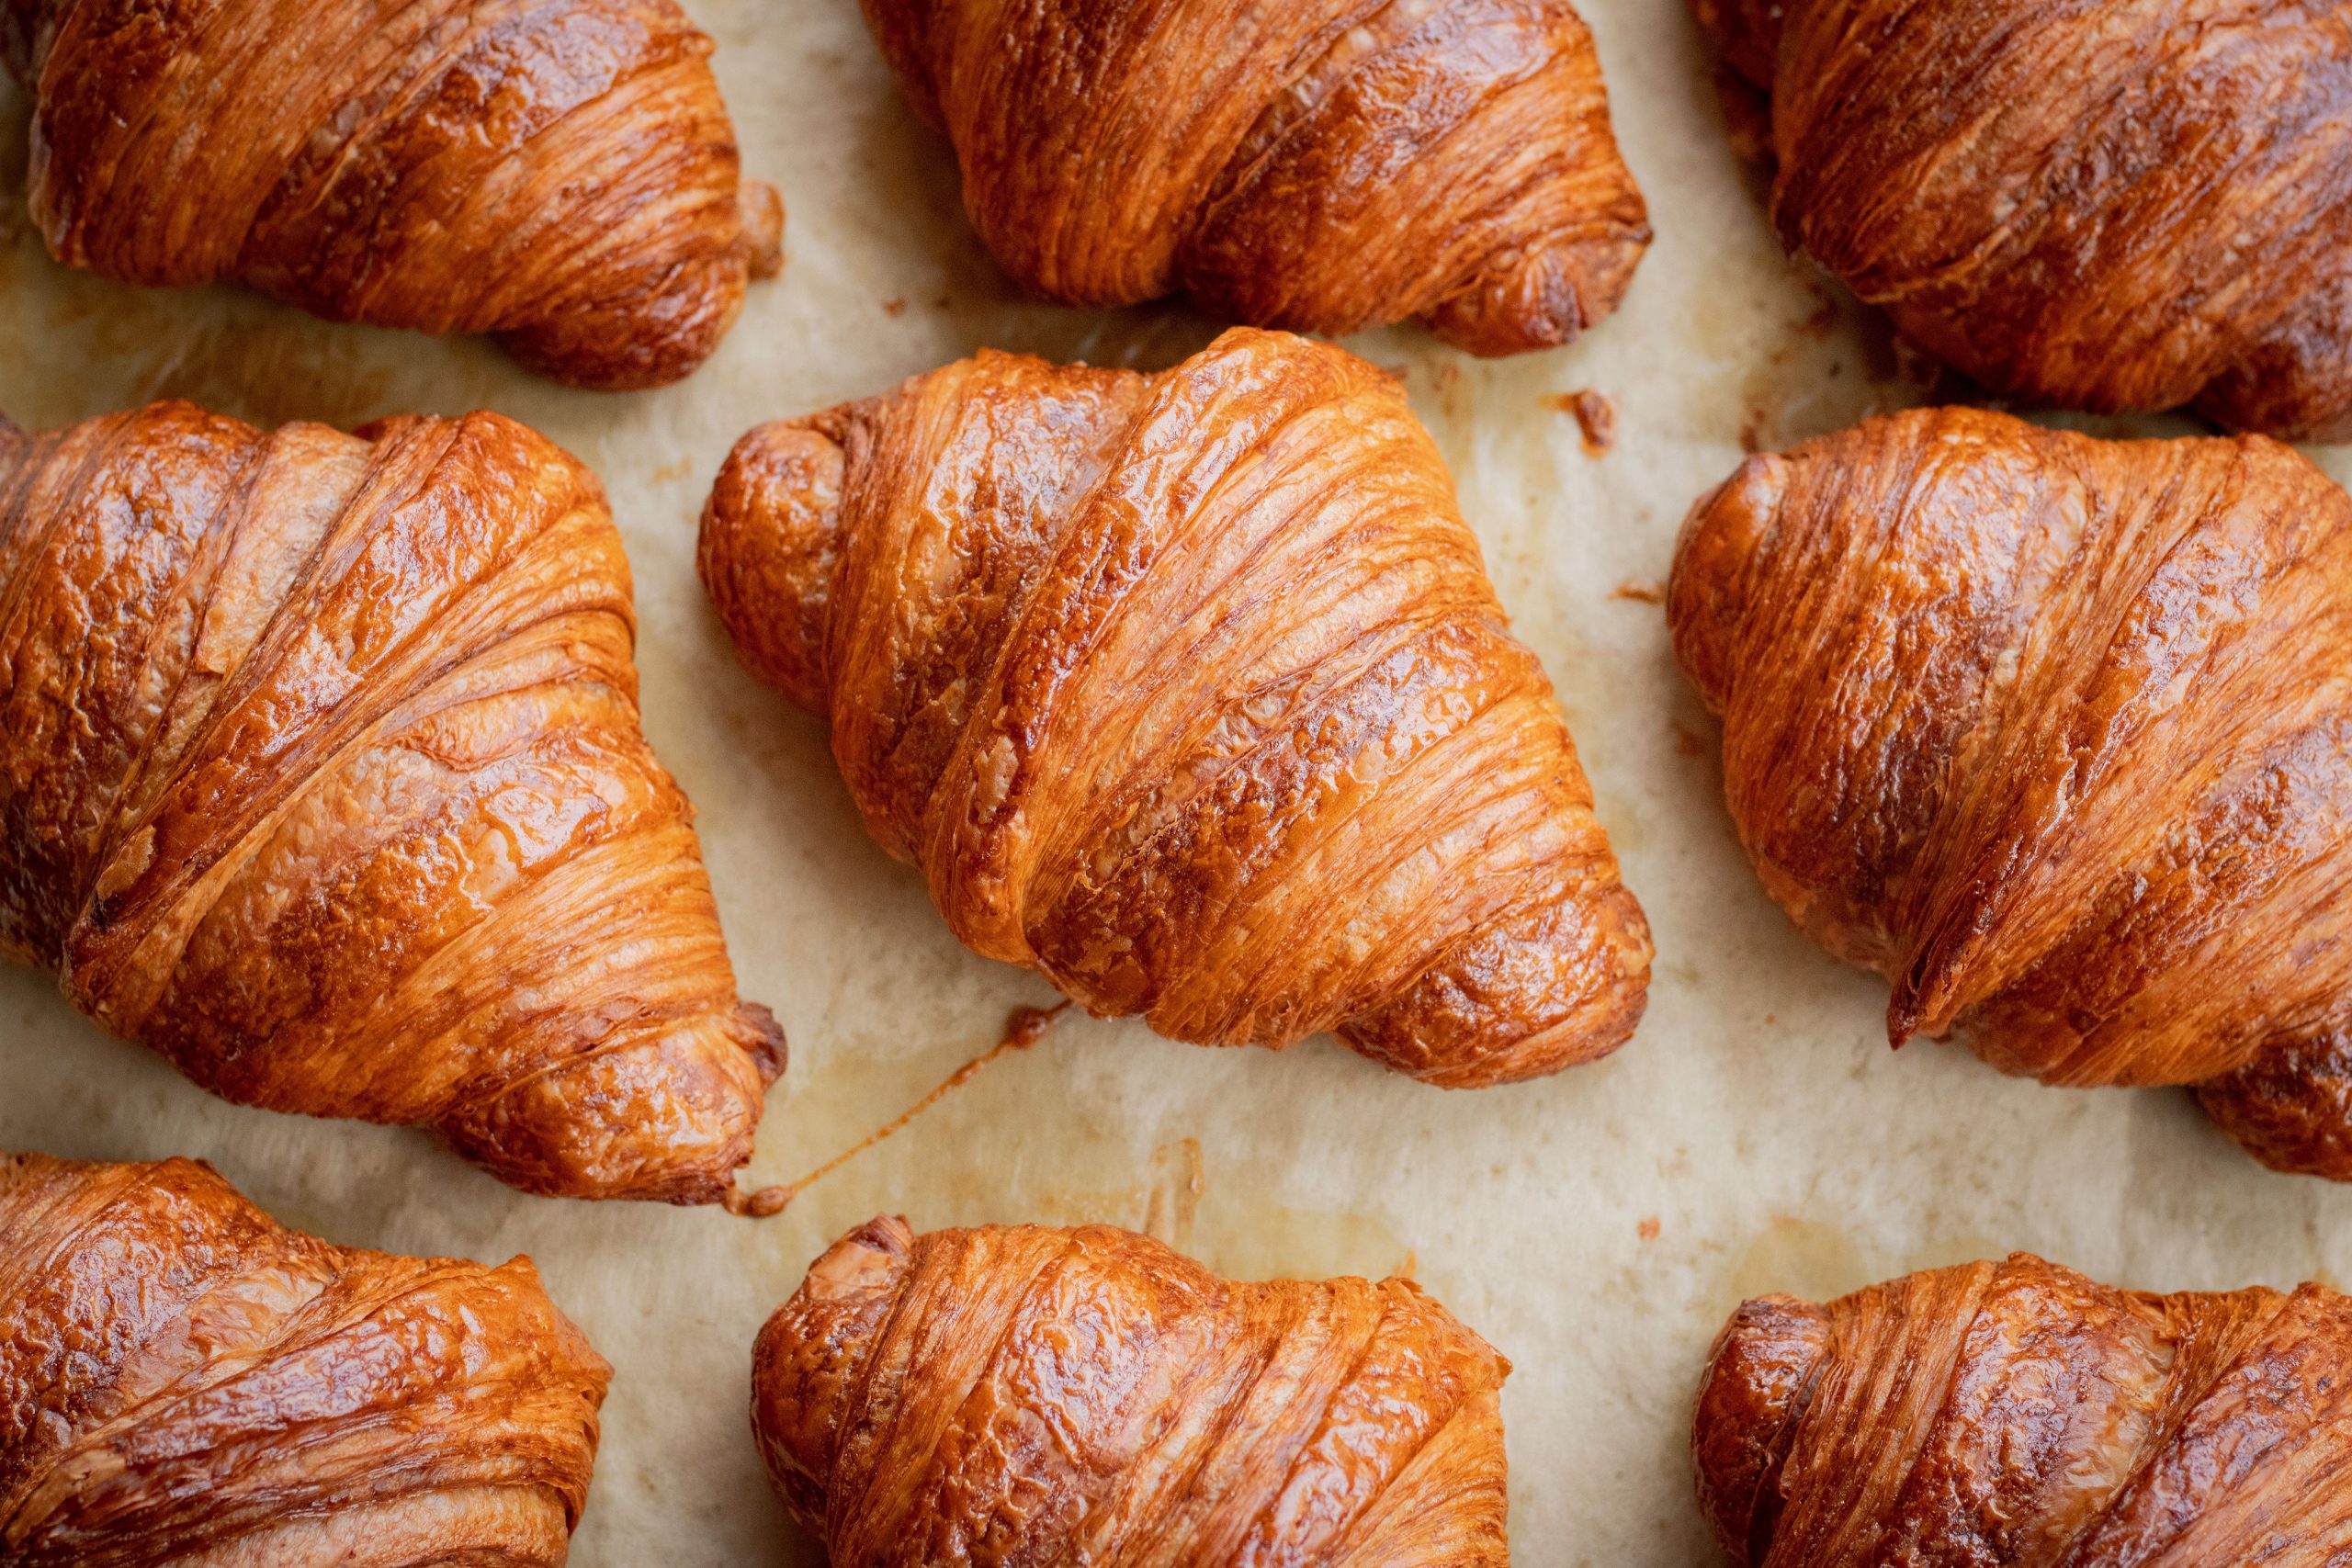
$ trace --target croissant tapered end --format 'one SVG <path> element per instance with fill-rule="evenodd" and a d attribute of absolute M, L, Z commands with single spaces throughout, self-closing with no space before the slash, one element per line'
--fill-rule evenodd
<path fill-rule="evenodd" d="M 1770 133 L 1758 138 L 1734 114 L 1735 142 L 1763 141 L 1775 166 L 1772 213 L 1783 241 L 1886 310 L 1908 338 L 1981 384 L 2009 398 L 2098 412 L 2195 407 L 2232 427 L 2298 441 L 2352 439 L 2352 125 L 2340 111 L 2352 94 L 2352 54 L 2340 9 L 2293 5 L 2207 6 L 2187 14 L 2172 0 L 2136 0 L 2083 10 L 2037 0 L 1691 0 L 1726 69 L 1769 101 Z"/>
<path fill-rule="evenodd" d="M 2280 1171 L 2352 1181 L 2352 1038 L 2341 1031 L 2272 1043 L 2245 1066 L 2197 1085 L 2199 1102 L 2216 1122 L 2265 1165 Z"/>
<path fill-rule="evenodd" d="M 1496 263 L 1467 288 L 1427 310 L 1423 317 L 1431 331 L 1455 347 L 1485 358 L 1563 346 L 1616 310 L 1653 236 L 1645 205 L 1628 182 L 1611 221 L 1577 234 L 1549 240 Z"/>
<path fill-rule="evenodd" d="M 2352 1106 L 2342 1043 L 2352 984 L 2352 916 L 2344 899 L 2352 755 L 2341 694 L 2352 671 L 2352 498 L 2299 454 L 2267 438 L 2109 443 L 1981 411 L 1944 408 L 1883 418 L 1745 465 L 1685 525 L 1668 595 L 1675 657 L 1723 722 L 1725 801 L 1768 892 L 1825 948 L 1889 976 L 1889 1037 L 1955 1034 L 2000 1068 L 2066 1085 L 2201 1085 L 2209 1110 L 2267 1164 L 2352 1175 Z"/>
<path fill-rule="evenodd" d="M 1112 1228 L 986 1227 L 915 1235 L 903 1220 L 883 1218 L 849 1234 L 816 1262 L 800 1290 L 763 1327 L 753 1356 L 752 1423 L 772 1476 L 791 1510 L 837 1562 L 923 1562 L 983 1559 L 1263 1562 L 1272 1568 L 1505 1568 L 1507 1491 L 1498 1394 L 1509 1364 L 1426 1295 L 1403 1280 L 1228 1283 L 1148 1238 Z"/>
<path fill-rule="evenodd" d="M 1130 304 L 1182 291 L 1230 321 L 1335 335 L 1417 317 L 1471 353 L 1500 355 L 1557 346 L 1615 309 L 1650 238 L 1644 201 L 1616 147 L 1593 38 L 1566 0 L 1455 0 L 1368 8 L 1353 0 L 1316 0 L 1204 14 L 1079 0 L 1046 0 L 1009 17 L 973 0 L 863 0 L 867 18 L 913 106 L 955 144 L 971 220 L 998 260 L 1023 285 L 1050 298 L 1083 304 Z"/>
<path fill-rule="evenodd" d="M 156 1047 L 198 1084 L 243 1104 L 435 1128 L 458 1150 L 514 1184 L 543 1194 L 724 1201 L 786 1053 L 772 1015 L 738 998 L 685 798 L 650 751 L 638 720 L 628 569 L 599 484 L 576 459 L 500 415 L 388 421 L 353 436 L 302 423 L 268 433 L 181 404 L 162 404 L 0 446 L 0 948 L 58 971 L 69 998 L 111 1030 Z"/>
<path fill-rule="evenodd" d="M 373 1568 L 440 1562 L 560 1568 L 586 1498 L 610 1369 L 549 1301 L 527 1258 L 498 1268 L 338 1247 L 280 1228 L 202 1164 L 97 1165 L 22 1155 L 0 1157 L 0 1560 L 16 1568 L 145 1568 L 154 1563 L 334 1564 Z"/>
<path fill-rule="evenodd" d="M 2352 1458 L 2352 1302 L 2324 1287 L 2156 1295 L 2111 1289 L 2027 1254 L 1906 1276 L 1817 1306 L 1778 1297 L 1745 1303 L 1718 1342 L 1693 1429 L 1702 1497 L 1718 1537 L 1737 1563 L 1797 1568 L 1902 1561 L 2005 1565 L 2267 1562 L 2317 1568 L 2338 1562 L 2352 1524 L 2352 1498 L 2332 1480 Z"/>
<path fill-rule="evenodd" d="M 1323 1029 L 1394 1068 L 1448 1087 L 1511 1082 L 1607 1054 L 1630 1035 L 1642 1012 L 1652 948 L 1640 907 L 1623 886 L 1549 683 L 1531 651 L 1510 637 L 1439 456 L 1393 378 L 1341 349 L 1240 328 L 1173 369 L 1150 377 L 988 353 L 910 381 L 888 395 L 751 432 L 730 455 L 704 514 L 697 564 L 743 662 L 830 723 L 833 751 L 868 829 L 888 851 L 920 866 L 957 936 L 982 953 L 1032 966 L 1097 1014 L 1143 1014 L 1161 1032 L 1201 1043 L 1283 1044 Z"/>
<path fill-rule="evenodd" d="M 490 333 L 531 369 L 576 385 L 616 389 L 661 386 L 687 375 L 712 353 L 741 310 L 748 280 L 779 268 L 783 207 L 773 187 L 741 179 L 735 135 L 707 62 L 712 45 L 672 0 L 572 0 L 518 8 L 473 0 L 388 12 L 369 0 L 127 9 L 91 0 L 14 0 L 0 12 L 0 47 L 35 102 L 29 211 L 56 259 L 127 281 L 168 287 L 239 281 L 325 318 L 438 333 Z"/>
<path fill-rule="evenodd" d="M 599 1051 L 526 1080 L 446 1117 L 435 1126 L 458 1153 L 486 1167 L 511 1185 L 542 1195 L 622 1198 L 695 1204 L 729 1202 L 740 1168 L 751 1159 L 765 1091 L 781 1076 L 788 1057 L 785 1039 L 769 1009 L 740 1003 L 728 1013 L 712 1015 L 626 1049 Z"/>
<path fill-rule="evenodd" d="M 1739 632 L 1747 612 L 1747 568 L 1775 520 L 1791 478 L 1787 462 L 1775 455 L 1747 457 L 1730 479 L 1696 502 L 1680 530 L 1668 586 L 1667 613 L 1671 640 L 1683 669 L 1711 710 L 1720 714 L 1731 698 L 1736 671 L 1721 660 L 1740 649 Z"/>
<path fill-rule="evenodd" d="M 842 488 L 846 458 L 842 446 L 813 423 L 777 422 L 753 429 L 733 447 L 704 510 L 696 558 L 698 573 L 746 668 L 811 713 L 824 716 L 828 701 L 823 639 L 840 543 Z"/>
<path fill-rule="evenodd" d="M 1780 1472 L 1829 1350 L 1827 1314 L 1814 1304 L 1783 1295 L 1744 1302 L 1716 1339 L 1701 1387 L 1692 1435 L 1696 1478 L 1702 1508 L 1719 1544 L 1742 1568 L 1763 1562 L 1778 1513 Z"/>

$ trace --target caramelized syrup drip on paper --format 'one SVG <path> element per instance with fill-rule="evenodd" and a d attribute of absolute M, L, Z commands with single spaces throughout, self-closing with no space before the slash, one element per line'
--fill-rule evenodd
<path fill-rule="evenodd" d="M 737 1189 L 725 1201 L 730 1213 L 763 1219 L 782 1212 L 800 1192 L 865 1152 L 895 1134 L 949 1093 L 969 1080 L 989 1064 L 1011 1052 L 1034 1046 L 1070 1004 L 1067 1000 L 1048 1009 L 1023 1006 L 1012 1011 L 1003 1038 L 989 1050 L 964 1064 L 899 1115 L 841 1154 L 791 1183 L 765 1188 L 748 1193 Z"/>

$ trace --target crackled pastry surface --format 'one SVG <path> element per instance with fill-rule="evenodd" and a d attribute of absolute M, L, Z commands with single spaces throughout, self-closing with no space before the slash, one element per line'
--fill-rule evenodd
<path fill-rule="evenodd" d="M 782 208 L 772 186 L 740 180 L 734 133 L 707 62 L 711 45 L 672 0 L 201 0 L 130 6 L 100 0 L 0 0 L 0 53 L 35 101 L 29 210 L 55 258 L 119 279 L 156 286 L 242 282 L 325 318 L 442 333 L 488 333 L 532 369 L 574 384 L 616 389 L 659 385 L 685 376 L 711 353 L 738 313 L 748 279 L 781 265 Z"/>
<path fill-rule="evenodd" d="M 1498 1397 L 1509 1363 L 1407 1280 L 1227 1282 L 1151 1239 L 1113 1227 L 991 1227 L 913 1234 L 903 1220 L 881 1217 L 836 1242 L 759 1337 L 754 1361 L 752 1423 L 772 1475 L 795 1517 L 824 1543 L 833 1563 L 911 1568 L 945 1562 L 1092 1562 L 1135 1568 L 1505 1568 L 1506 1463 Z"/>
<path fill-rule="evenodd" d="M 1821 1304 L 1780 1295 L 1745 1302 L 1719 1337 L 1701 1392 L 1693 1435 L 1701 1503 L 1717 1539 L 1741 1568 L 2097 1568 L 2139 1563 L 2171 1568 L 2258 1562 L 2283 1568 L 2329 1568 L 2352 1550 L 2352 1495 L 2339 1480 L 2352 1454 L 2352 1303 L 2326 1287 L 2159 1294 L 2113 1290 L 2027 1254 L 1910 1275 Z"/>
<path fill-rule="evenodd" d="M 1668 607 L 1677 658 L 1724 724 L 1724 789 L 1742 839 L 1772 896 L 1824 946 L 1891 978 L 1890 1037 L 1958 1032 L 2003 1069 L 2064 1085 L 2199 1084 L 2207 1108 L 2258 1156 L 2279 1168 L 2352 1177 L 2352 499 L 2301 457 L 2265 437 L 2110 443 L 1968 409 L 1880 418 L 1777 456 L 1755 457 L 1692 512 L 1677 553 Z"/>
<path fill-rule="evenodd" d="M 1472 353 L 1499 355 L 1561 344 L 1615 308 L 1650 237 L 1643 200 L 1616 148 L 1592 38 L 1566 0 L 864 0 L 866 17 L 916 110 L 954 141 L 971 220 L 998 260 L 1027 288 L 1075 304 L 1129 304 L 1180 291 L 1228 320 L 1335 335 L 1414 317 Z"/>
<path fill-rule="evenodd" d="M 1887 310 L 1910 338 L 1995 390 L 2054 405 L 2108 411 L 2194 404 L 2226 425 L 2292 439 L 2352 440 L 2352 6 L 2270 0 L 1692 0 L 1728 67 L 1770 96 L 1774 216 L 1784 240 Z"/>
<path fill-rule="evenodd" d="M 1097 1014 L 1142 1014 L 1163 1033 L 1201 1043 L 1283 1044 L 1326 1028 L 1389 1066 L 1451 1086 L 1519 1079 L 1604 1054 L 1628 1036 L 1641 1010 L 1650 954 L 1648 930 L 1618 873 L 1547 679 L 1530 650 L 1510 636 L 1440 457 L 1393 379 L 1354 355 L 1289 335 L 1237 329 L 1176 368 L 1152 377 L 987 353 L 908 382 L 888 395 L 752 431 L 730 456 L 705 513 L 700 570 L 749 668 L 830 721 L 833 750 L 870 831 L 888 852 L 921 867 L 956 934 L 981 953 L 1033 966 Z"/>
<path fill-rule="evenodd" d="M 560 1568 L 586 1496 L 609 1368 L 548 1300 L 529 1260 L 497 1267 L 334 1247 L 278 1226 L 206 1167 L 187 1160 L 110 1165 L 0 1156 L 0 1563 L 11 1568 Z"/>
<path fill-rule="evenodd" d="M 387 421 L 355 436 L 304 423 L 268 433 L 178 402 L 33 435 L 0 423 L 0 945 L 57 973 L 74 1003 L 116 1032 L 155 1047 L 201 1086 L 243 1104 L 431 1127 L 503 1179 L 541 1193 L 716 1201 L 729 1191 L 785 1049 L 767 1010 L 738 1001 L 685 800 L 639 730 L 628 566 L 595 477 L 544 438 L 499 415 Z"/>

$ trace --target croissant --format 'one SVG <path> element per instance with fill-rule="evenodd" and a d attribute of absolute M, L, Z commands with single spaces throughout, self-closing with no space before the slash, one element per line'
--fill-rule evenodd
<path fill-rule="evenodd" d="M 528 1258 L 494 1268 L 335 1247 L 279 1227 L 204 1165 L 178 1159 L 143 1165 L 84 1164 L 33 1156 L 0 1157 L 0 1568 L 421 1568 L 429 1564 L 559 1568 L 586 1495 L 610 1369 L 548 1299 Z"/>
<path fill-rule="evenodd" d="M 1668 601 L 1676 657 L 1724 724 L 1724 789 L 1741 837 L 1773 897 L 1824 947 L 1891 978 L 1890 1038 L 1963 1031 L 1975 1052 L 2002 1069 L 2067 1086 L 2194 1084 L 2221 1124 L 2270 1166 L 2352 1179 L 2352 499 L 2293 451 L 2260 437 L 2119 443 L 2040 429 L 2001 414 L 1953 408 L 1872 420 L 1781 456 L 1755 457 L 1694 510 L 1679 545 Z"/>
<path fill-rule="evenodd" d="M 750 669 L 831 723 L 832 748 L 868 829 L 888 852 L 920 867 L 956 934 L 978 953 L 1033 967 L 1098 1015 L 1143 1014 L 1162 1033 L 1197 1043 L 1283 1044 L 1323 1029 L 1392 1068 L 1451 1087 L 1521 1079 L 1605 1054 L 1629 1035 L 1641 1011 L 1652 947 L 1640 909 L 1623 885 L 1548 682 L 1531 650 L 1510 637 L 1438 453 L 1394 379 L 1344 350 L 1240 328 L 1171 370 L 1148 376 L 983 352 L 870 400 L 752 430 L 731 453 L 705 513 L 698 565 L 723 622 Z"/>
<path fill-rule="evenodd" d="M 1086 305 L 1128 305 L 1180 291 L 1229 321 L 1335 335 L 1417 317 L 1458 347 L 1490 356 L 1560 345 L 1614 310 L 1650 237 L 1644 201 L 1617 151 L 1592 37 L 1567 0 L 1174 0 L 1148 6 L 1124 0 L 863 0 L 867 19 L 916 111 L 955 144 L 967 211 L 984 243 L 1016 281 L 1048 299 Z"/>
<path fill-rule="evenodd" d="M 1774 219 L 1783 241 L 1877 305 L 1917 344 L 1996 391 L 2041 403 L 2104 412 L 2194 405 L 2222 424 L 2290 439 L 2352 440 L 2352 10 L 2286 0 L 2112 0 L 2098 6 L 2036 0 L 1692 0 L 1733 77 L 1769 94 Z"/>
<path fill-rule="evenodd" d="M 117 1033 L 152 1045 L 203 1087 L 244 1105 L 434 1127 L 458 1151 L 519 1188 L 549 1194 L 712 1201 L 728 1196 L 785 1049 L 771 1016 L 738 1000 L 686 804 L 638 728 L 628 569 L 595 477 L 539 435 L 498 415 L 389 421 L 351 436 L 306 423 L 266 434 L 182 403 L 164 403 L 28 437 L 0 422 L 0 950 L 57 971 L 72 1002 Z"/>
<path fill-rule="evenodd" d="M 1504 1568 L 1507 1478 L 1498 1393 L 1510 1363 L 1407 1280 L 1228 1283 L 1153 1240 L 1113 1227 L 992 1226 L 914 1235 L 903 1219 L 883 1217 L 842 1237 L 760 1333 L 754 1354 L 752 1420 L 770 1473 L 790 1511 L 839 1564 L 916 1568 L 934 1563 L 1081 1562 L 1165 1568 L 1248 1563 L 1271 1568 Z"/>
<path fill-rule="evenodd" d="M 182 0 L 165 6 L 93 0 L 0 0 L 0 54 L 35 101 L 29 207 L 56 260 L 130 282 L 169 287 L 238 281 L 324 318 L 441 333 L 490 333 L 529 368 L 581 387 L 656 387 L 686 376 L 712 352 L 739 312 L 748 278 L 779 270 L 783 209 L 772 186 L 740 180 L 734 133 L 707 62 L 712 44 L 671 0 Z"/>
<path fill-rule="evenodd" d="M 2115 1290 L 2027 1254 L 1917 1273 L 1822 1304 L 1776 1295 L 1743 1303 L 1717 1340 L 1701 1393 L 1692 1436 L 1701 1503 L 1717 1539 L 1741 1568 L 2086 1568 L 2127 1564 L 2326 1568 L 2352 1546 L 2352 1491 L 2339 1482 L 2352 1446 L 2352 1303 L 2326 1287 L 2159 1294 Z"/>

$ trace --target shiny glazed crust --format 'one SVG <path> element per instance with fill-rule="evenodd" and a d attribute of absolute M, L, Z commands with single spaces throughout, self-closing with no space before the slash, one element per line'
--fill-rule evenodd
<path fill-rule="evenodd" d="M 1744 1303 L 1718 1338 L 1701 1392 L 1693 1438 L 1701 1501 L 1718 1540 L 1743 1568 L 2110 1568 L 2117 1564 L 2328 1568 L 2352 1548 L 2352 1494 L 2340 1482 L 2352 1445 L 2352 1303 L 2324 1287 L 2160 1295 L 2113 1290 L 2027 1254 L 1911 1275 L 1820 1305 L 1779 1295 Z"/>
<path fill-rule="evenodd" d="M 1677 658 L 1723 722 L 1725 793 L 1742 839 L 1772 896 L 1826 948 L 1891 978 L 1890 1038 L 1955 1032 L 2002 1069 L 2064 1085 L 2200 1084 L 2207 1107 L 2259 1157 L 2278 1167 L 2352 1178 L 2352 1070 L 2342 1043 L 2352 1012 L 2352 498 L 2291 450 L 2261 437 L 2120 443 L 2041 429 L 2004 415 L 1951 408 L 1883 418 L 1746 465 L 1691 513 L 1677 552 L 1668 606 Z"/>
<path fill-rule="evenodd" d="M 1227 320 L 1335 335 L 1414 317 L 1474 354 L 1502 355 L 1559 345 L 1614 310 L 1649 239 L 1645 205 L 1615 146 L 1591 35 L 1564 0 L 864 0 L 867 18 L 915 108 L 955 142 L 973 224 L 1003 266 L 1030 289 L 1073 304 L 1130 304 L 1181 291 Z"/>
<path fill-rule="evenodd" d="M 783 1041 L 766 1010 L 739 1003 L 684 798 L 653 757 L 638 727 L 628 569 L 595 477 L 541 436 L 499 415 L 390 421 L 354 436 L 303 423 L 267 434 L 183 403 L 165 403 L 28 437 L 0 423 L 0 946 L 56 972 L 73 1002 L 119 1034 L 152 1045 L 213 1093 L 271 1109 L 434 1127 L 463 1154 L 520 1188 L 559 1195 L 718 1201 L 749 1155 L 765 1086 L 783 1066 Z"/>
<path fill-rule="evenodd" d="M 1395 1069 L 1453 1087 L 1521 1079 L 1603 1055 L 1627 1038 L 1641 1012 L 1652 948 L 1640 909 L 1623 885 L 1549 684 L 1532 652 L 1510 636 L 1438 453 L 1393 379 L 1351 354 L 1292 336 L 1238 328 L 1175 369 L 1151 377 L 987 353 L 910 381 L 888 395 L 751 432 L 729 457 L 705 514 L 700 570 L 749 668 L 831 721 L 833 750 L 870 831 L 888 852 L 921 867 L 956 934 L 981 953 L 1034 967 L 1096 1014 L 1138 1014 L 1180 1040 L 1281 1045 L 1324 1029 Z"/>
<path fill-rule="evenodd" d="M 712 46 L 672 0 L 186 0 L 166 6 L 106 4 L 106 0 L 0 0 L 0 49 L 35 101 L 30 212 L 55 258 L 119 279 L 163 287 L 239 281 L 325 318 L 442 333 L 491 333 L 531 369 L 576 385 L 615 389 L 657 386 L 685 377 L 711 353 L 740 310 L 747 279 L 781 266 L 782 207 L 771 186 L 740 180 L 733 130 L 706 61 Z"/>
<path fill-rule="evenodd" d="M 914 1235 L 902 1219 L 880 1218 L 842 1238 L 763 1330 L 755 1349 L 752 1418 L 763 1452 L 785 1501 L 839 1564 L 911 1568 L 949 1562 L 1091 1562 L 1147 1568 L 1505 1568 L 1506 1461 L 1498 1395 L 1509 1363 L 1406 1280 L 1227 1283 L 1151 1239 L 1114 1228 L 985 1227 Z"/>
<path fill-rule="evenodd" d="M 1728 68 L 1770 97 L 1774 217 L 1785 242 L 1888 310 L 1911 339 L 1994 390 L 2039 402 L 2103 412 L 2193 404 L 2225 425 L 2293 440 L 2352 440 L 2352 8 L 2290 0 L 1691 0 Z"/>
<path fill-rule="evenodd" d="M 31 1568 L 420 1568 L 427 1564 L 559 1568 L 586 1496 L 609 1368 L 547 1298 L 527 1258 L 497 1268 L 338 1247 L 279 1227 L 202 1164 L 89 1165 L 28 1156 L 0 1157 L 0 1566 Z"/>

